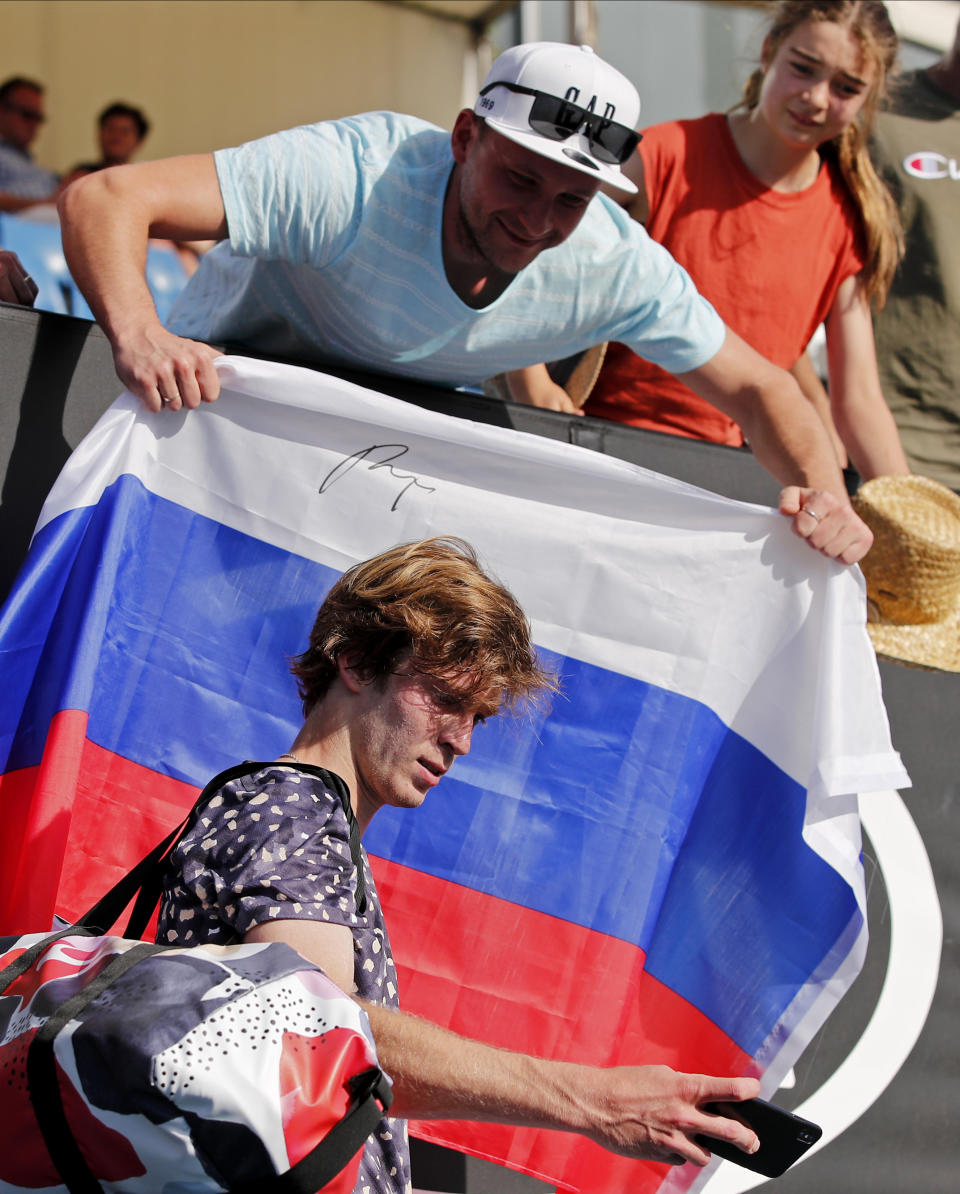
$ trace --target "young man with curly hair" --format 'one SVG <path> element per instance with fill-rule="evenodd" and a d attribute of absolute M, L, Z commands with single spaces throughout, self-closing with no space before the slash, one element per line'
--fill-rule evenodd
<path fill-rule="evenodd" d="M 680 1074 L 662 1066 L 594 1067 L 507 1053 L 399 1011 L 397 976 L 373 877 L 358 838 L 381 807 L 416 808 L 469 747 L 477 724 L 503 710 L 517 710 L 558 686 L 536 658 L 526 617 L 512 594 L 482 570 L 473 550 L 460 539 L 436 538 L 398 546 L 347 571 L 333 586 L 317 615 L 308 648 L 294 663 L 306 718 L 287 753 L 224 785 L 201 821 L 178 847 L 160 918 L 158 940 L 182 944 L 283 941 L 320 966 L 367 1011 L 382 1066 L 394 1082 L 396 1118 L 482 1120 L 578 1132 L 621 1154 L 671 1163 L 706 1163 L 710 1154 L 693 1138 L 701 1132 L 755 1152 L 758 1140 L 746 1126 L 701 1110 L 711 1100 L 752 1098 L 760 1089 L 756 1080 Z M 405 1125 L 386 1118 L 366 1143 L 356 1189 L 397 1194 L 410 1188 Z"/>

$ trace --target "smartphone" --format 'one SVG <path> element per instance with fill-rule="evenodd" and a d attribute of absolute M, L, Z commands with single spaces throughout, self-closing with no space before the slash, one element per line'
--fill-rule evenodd
<path fill-rule="evenodd" d="M 760 1140 L 760 1149 L 755 1153 L 749 1155 L 730 1143 L 702 1135 L 696 1137 L 697 1142 L 714 1154 L 770 1178 L 779 1177 L 813 1145 L 821 1138 L 822 1130 L 820 1126 L 759 1097 L 741 1102 L 727 1101 L 710 1103 L 703 1106 L 705 1111 L 742 1122 L 754 1130 Z"/>

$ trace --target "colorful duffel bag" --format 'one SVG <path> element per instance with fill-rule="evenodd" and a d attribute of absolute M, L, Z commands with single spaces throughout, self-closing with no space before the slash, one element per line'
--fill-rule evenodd
<path fill-rule="evenodd" d="M 164 1190 L 208 1194 L 349 1194 L 356 1181 L 362 1146 L 391 1103 L 390 1082 L 380 1070 L 366 1013 L 319 969 L 282 943 L 183 947 L 156 945 L 124 937 L 99 935 L 90 914 L 60 932 L 0 939 L 0 1192 L 69 1190 L 73 1194 L 163 1194 Z M 122 911 L 129 893 L 130 875 L 97 905 L 97 913 Z M 139 878 L 156 872 L 159 855 L 179 836 L 179 830 L 140 865 Z"/>

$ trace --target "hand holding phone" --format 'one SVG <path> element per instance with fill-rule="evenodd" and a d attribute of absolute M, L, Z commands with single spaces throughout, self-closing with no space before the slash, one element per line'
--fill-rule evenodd
<path fill-rule="evenodd" d="M 712 1153 L 767 1177 L 779 1177 L 822 1136 L 822 1130 L 820 1126 L 760 1098 L 739 1102 L 714 1102 L 703 1105 L 703 1111 L 741 1122 L 753 1129 L 760 1142 L 760 1149 L 754 1154 L 747 1154 L 733 1144 L 701 1134 L 694 1139 Z"/>

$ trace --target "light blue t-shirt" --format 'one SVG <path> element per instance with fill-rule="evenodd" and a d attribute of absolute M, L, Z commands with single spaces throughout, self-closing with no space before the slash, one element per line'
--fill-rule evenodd
<path fill-rule="evenodd" d="M 478 382 L 502 371 L 562 358 L 605 340 L 621 341 L 667 370 L 679 373 L 702 365 L 721 348 L 724 323 L 665 249 L 651 241 L 643 228 L 604 195 L 595 197 L 572 235 L 560 246 L 543 251 L 488 307 L 476 310 L 463 303 L 448 284 L 442 261 L 441 228 L 444 195 L 453 164 L 449 134 L 416 118 L 380 112 L 295 128 L 214 155 L 231 238 L 207 254 L 171 312 L 167 326 L 180 335 L 213 342 L 232 341 L 264 353 L 304 361 L 326 360 L 453 385 Z"/>

